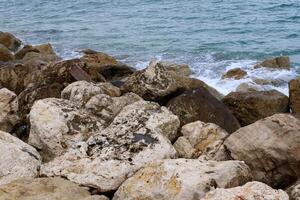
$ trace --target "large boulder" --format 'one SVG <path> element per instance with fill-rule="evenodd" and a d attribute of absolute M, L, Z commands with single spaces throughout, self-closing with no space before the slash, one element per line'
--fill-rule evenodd
<path fill-rule="evenodd" d="M 179 64 L 163 61 L 158 62 L 163 66 L 169 71 L 173 71 L 174 72 L 178 75 L 181 76 L 187 76 L 187 77 L 191 75 L 192 73 L 192 71 L 188 65 L 184 64 Z"/>
<path fill-rule="evenodd" d="M 280 190 L 276 190 L 263 183 L 257 182 L 250 182 L 242 186 L 226 189 L 220 188 L 207 193 L 205 197 L 200 200 L 289 200 L 289 197 L 284 191 Z"/>
<path fill-rule="evenodd" d="M 296 78 L 298 79 L 294 79 L 289 82 L 289 101 L 290 107 L 293 113 L 298 114 L 300 114 L 300 78 Z"/>
<path fill-rule="evenodd" d="M 5 88 L 1 88 L 3 89 L 0 89 L 0 130 L 4 131 L 9 132 L 13 129 L 14 125 L 16 125 L 17 124 L 19 120 L 18 113 L 18 102 L 16 94 L 9 90 Z"/>
<path fill-rule="evenodd" d="M 141 167 L 150 162 L 167 158 L 173 158 L 177 155 L 175 150 L 166 136 L 170 137 L 177 133 L 177 129 L 179 125 L 178 119 L 171 112 L 155 103 L 143 101 L 139 101 L 125 107 L 115 118 L 111 124 L 105 129 L 97 134 L 92 136 L 85 142 L 78 143 L 76 147 L 71 148 L 63 155 L 56 158 L 52 161 L 41 166 L 41 174 L 45 176 L 62 176 L 74 182 L 87 186 L 95 188 L 101 192 L 116 190 L 120 185 L 123 182 Z"/>
<path fill-rule="evenodd" d="M 288 194 L 290 198 L 290 200 L 299 200 L 300 198 L 300 179 L 297 181 L 292 185 L 287 188 L 286 191 Z"/>
<path fill-rule="evenodd" d="M 289 57 L 285 56 L 281 56 L 279 57 L 273 58 L 265 60 L 260 63 L 257 64 L 253 67 L 256 68 L 263 67 L 277 69 L 288 69 L 289 71 L 290 67 L 290 61 Z"/>
<path fill-rule="evenodd" d="M 198 160 L 180 159 L 166 159 L 168 160 L 159 161 L 148 165 L 141 169 L 132 177 L 126 180 L 119 188 L 115 194 L 113 200 L 137 200 L 141 199 L 154 200 L 166 200 L 170 199 L 175 200 L 193 200 L 202 198 L 206 193 L 215 188 L 228 188 L 241 185 L 251 180 L 250 170 L 243 162 L 237 161 L 226 161 L 218 162 L 212 161 L 202 162 Z"/>
<path fill-rule="evenodd" d="M 26 54 L 30 52 L 34 52 L 39 53 L 39 50 L 37 49 L 31 45 L 24 45 L 22 48 L 15 53 L 15 59 L 18 60 L 19 60 L 23 59 Z"/>
<path fill-rule="evenodd" d="M 5 32 L 1 32 L 0 30 L 0 44 L 4 45 L 6 47 L 10 50 L 12 51 L 16 51 L 19 47 L 21 45 L 21 41 L 13 35 L 11 33 Z"/>
<path fill-rule="evenodd" d="M 198 120 L 207 123 L 213 123 L 218 125 L 224 129 L 228 132 L 231 133 L 240 128 L 239 122 L 237 120 L 231 113 L 229 109 L 221 102 L 212 95 L 204 88 L 200 88 L 191 91 L 187 91 L 180 95 L 172 99 L 167 103 L 167 107 L 176 115 L 179 117 L 182 126 L 184 125 Z"/>
<path fill-rule="evenodd" d="M 229 160 L 229 158 L 223 144 L 225 139 L 230 135 L 227 132 L 218 126 L 214 124 L 210 123 L 204 123 L 200 121 L 197 121 L 183 126 L 181 131 L 183 136 L 179 138 L 174 144 L 174 146 L 177 151 L 179 156 L 185 158 L 198 158 L 202 160 L 217 160 L 215 161 Z"/>
<path fill-rule="evenodd" d="M 18 180 L 12 182 L 8 184 L 0 186 L 0 199 L 3 200 L 109 200 L 104 196 L 97 196 L 99 195 L 92 196 L 89 191 L 85 188 L 80 187 L 76 184 L 62 178 L 55 177 L 57 178 L 39 178 L 35 179 L 29 178 L 25 178 Z"/>
<path fill-rule="evenodd" d="M 233 68 L 235 69 L 231 69 L 225 73 L 222 77 L 222 79 L 232 79 L 239 80 L 243 78 L 247 75 L 247 72 L 239 68 Z"/>
<path fill-rule="evenodd" d="M 277 188 L 282 188 L 288 185 L 300 175 L 300 150 L 299 146 L 300 140 L 300 136 L 299 132 L 300 128 L 300 121 L 291 115 L 289 114 L 276 114 L 272 116 L 258 121 L 252 124 L 242 128 L 232 134 L 226 139 L 224 144 L 230 152 L 232 157 L 237 160 L 245 161 L 252 170 L 255 180 L 261 181 Z"/>
<path fill-rule="evenodd" d="M 31 110 L 29 115 L 30 123 L 30 134 L 28 140 L 29 144 L 39 149 L 44 160 L 49 161 L 55 157 L 63 154 L 70 147 L 78 142 L 87 140 L 91 135 L 103 129 L 103 127 L 100 119 L 92 115 L 84 110 L 80 109 L 78 105 L 67 100 L 61 99 L 50 98 L 36 101 Z"/>
<path fill-rule="evenodd" d="M 276 113 L 284 113 L 289 112 L 289 102 L 288 97 L 281 93 L 276 90 L 269 91 L 259 91 L 237 92 L 232 92 L 223 98 L 223 102 L 232 112 L 239 121 L 243 127 L 255 122 L 260 119 L 270 116 Z"/>
<path fill-rule="evenodd" d="M 90 112 L 105 121 L 105 125 L 109 125 L 125 106 L 129 105 L 135 102 L 143 100 L 142 98 L 137 95 L 133 93 L 127 93 L 122 96 L 118 97 L 113 97 L 103 94 L 98 95 L 94 96 L 85 104 L 85 108 Z"/>
<path fill-rule="evenodd" d="M 0 185 L 5 184 L 20 178 L 25 177 L 36 177 L 41 164 L 41 159 L 39 154 L 34 148 L 8 133 L 0 131 L 0 150 L 1 154 L 0 159 Z M 0 195 L 1 200 L 1 194 Z M 1 193 L 1 188 L 0 192 Z"/>
<path fill-rule="evenodd" d="M 113 97 L 120 96 L 121 94 L 120 89 L 116 87 L 109 83 L 98 83 L 98 84 L 85 81 L 78 81 L 69 85 L 63 90 L 61 94 L 62 98 L 67 99 L 74 102 L 80 104 L 78 105 L 83 105 L 89 101 L 92 97 L 101 94 L 105 94 Z"/>
<path fill-rule="evenodd" d="M 0 44 L 0 62 L 7 62 L 12 61 L 14 60 L 14 56 L 10 51 L 9 49 L 8 49 L 4 46 Z"/>

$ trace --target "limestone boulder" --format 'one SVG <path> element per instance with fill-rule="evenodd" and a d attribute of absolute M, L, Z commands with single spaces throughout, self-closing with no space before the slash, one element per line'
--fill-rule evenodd
<path fill-rule="evenodd" d="M 250 182 L 242 186 L 226 189 L 220 188 L 207 193 L 205 197 L 200 200 L 236 200 L 240 199 L 247 200 L 289 200 L 289 198 L 287 194 L 282 190 L 276 190 L 263 183 L 259 182 Z"/>
<path fill-rule="evenodd" d="M 103 129 L 103 127 L 100 119 L 91 115 L 76 104 L 64 99 L 50 98 L 36 101 L 31 110 L 29 115 L 30 123 L 30 134 L 28 140 L 29 144 L 39 149 L 42 156 L 45 161 L 49 161 L 55 157 L 63 154 L 70 147 L 78 142 L 87 140 L 91 135 Z"/>
<path fill-rule="evenodd" d="M 34 52 L 39 53 L 39 50 L 37 49 L 31 45 L 24 45 L 22 48 L 15 53 L 15 59 L 18 60 L 19 60 L 23 59 L 26 54 L 30 52 Z"/>
<path fill-rule="evenodd" d="M 137 200 L 141 199 L 154 200 L 166 200 L 170 199 L 175 200 L 190 200 L 199 199 L 205 196 L 206 193 L 215 188 L 228 188 L 238 186 L 244 184 L 250 180 L 251 180 L 250 170 L 243 162 L 237 161 L 226 161 L 218 162 L 212 161 L 202 162 L 198 160 L 188 159 L 169 159 L 161 161 L 155 162 L 146 166 L 133 175 L 134 176 L 126 180 L 119 188 L 115 194 L 113 200 Z"/>
<path fill-rule="evenodd" d="M 187 76 L 187 77 L 191 75 L 192 73 L 192 71 L 188 65 L 184 64 L 179 64 L 163 61 L 158 62 L 163 66 L 169 71 L 173 71 L 174 72 L 178 75 L 181 76 Z"/>
<path fill-rule="evenodd" d="M 290 68 L 290 61 L 289 57 L 285 56 L 279 56 L 281 57 L 270 58 L 272 59 L 267 59 L 263 61 L 262 62 L 255 65 L 254 68 L 265 67 L 265 68 L 278 69 L 285 69 L 289 70 Z"/>
<path fill-rule="evenodd" d="M 77 143 L 77 146 L 69 149 L 65 154 L 56 158 L 52 161 L 43 165 L 41 169 L 41 174 L 45 176 L 62 176 L 78 184 L 95 188 L 101 192 L 116 190 L 128 177 L 132 176 L 135 172 L 146 164 L 154 161 L 169 158 L 173 158 L 177 155 L 175 150 L 166 136 L 170 136 L 176 133 L 179 125 L 178 119 L 163 107 L 155 103 L 143 101 L 139 101 L 123 108 L 123 110 L 119 113 L 108 127 L 97 134 L 92 136 L 85 142 Z"/>
<path fill-rule="evenodd" d="M 261 86 L 251 83 L 242 83 L 236 88 L 235 92 L 243 92 L 258 91 L 262 91 L 267 90 L 262 86 Z"/>
<path fill-rule="evenodd" d="M 0 185 L 5 184 L 23 177 L 36 177 L 41 164 L 41 158 L 38 152 L 34 148 L 8 133 L 0 131 L 0 150 L 1 154 L 0 159 Z M 1 200 L 1 194 L 0 195 Z M 1 188 L 0 192 L 1 193 Z"/>
<path fill-rule="evenodd" d="M 18 102 L 16 94 L 9 90 L 5 88 L 3 88 L 1 89 L 0 90 L 0 130 L 4 131 L 9 132 L 13 129 L 14 125 L 16 125 L 17 124 L 19 120 L 18 111 Z"/>
<path fill-rule="evenodd" d="M 20 40 L 13 35 L 13 34 L 6 32 L 1 32 L 0 30 L 0 44 L 4 45 L 6 47 L 10 50 L 12 51 L 16 51 L 20 46 L 21 44 L 21 40 Z"/>
<path fill-rule="evenodd" d="M 113 97 L 103 94 L 98 95 L 94 96 L 85 104 L 85 108 L 90 112 L 103 120 L 104 120 L 106 125 L 109 125 L 113 120 L 121 111 L 124 107 L 133 103 L 143 100 L 142 98 L 137 95 L 133 93 L 127 93 L 122 96 L 118 97 Z"/>
<path fill-rule="evenodd" d="M 92 196 L 86 188 L 79 187 L 78 185 L 62 178 L 54 177 L 56 178 L 38 178 L 34 179 L 30 178 L 25 178 L 17 180 L 5 185 L 0 185 L 0 199 L 18 200 L 108 200 L 108 198 L 104 196 L 97 196 L 99 195 Z"/>
<path fill-rule="evenodd" d="M 300 198 L 300 180 L 297 181 L 292 185 L 287 188 L 286 191 L 288 194 L 290 198 L 290 200 L 299 200 Z"/>
<path fill-rule="evenodd" d="M 245 161 L 247 165 L 251 168 L 253 172 L 254 180 L 264 182 L 276 188 L 283 188 L 291 184 L 300 174 L 300 155 L 299 150 L 300 136 L 299 132 L 300 128 L 300 124 L 299 120 L 289 114 L 277 114 L 258 121 L 252 124 L 242 128 L 232 134 L 225 140 L 224 144 L 229 151 L 233 159 Z"/>
<path fill-rule="evenodd" d="M 232 112 L 239 121 L 243 127 L 254 122 L 261 119 L 272 115 L 278 113 L 285 113 L 289 112 L 289 102 L 288 97 L 276 90 L 269 91 L 260 91 L 238 92 L 232 92 L 223 98 L 223 102 Z"/>
<path fill-rule="evenodd" d="M 14 56 L 10 50 L 4 46 L 0 44 L 0 62 L 7 62 L 12 61 L 14 60 Z"/>
<path fill-rule="evenodd" d="M 293 113 L 298 114 L 300 113 L 300 78 L 296 78 L 298 79 L 294 79 L 289 82 L 289 104 L 291 109 Z"/>
<path fill-rule="evenodd" d="M 180 120 L 182 126 L 189 123 L 197 121 L 201 121 L 207 123 L 213 123 L 221 127 L 230 133 L 234 132 L 236 130 L 240 127 L 239 123 L 236 118 L 232 115 L 230 111 L 222 102 L 217 99 L 204 88 L 200 88 L 191 91 L 187 91 L 176 97 L 170 100 L 167 104 L 168 109 L 178 116 Z"/>
<path fill-rule="evenodd" d="M 184 135 L 178 139 L 174 144 L 174 146 L 177 151 L 179 156 L 185 158 L 198 158 L 202 160 L 217 160 L 215 161 L 229 160 L 229 158 L 223 144 L 225 139 L 230 135 L 227 132 L 218 126 L 214 124 L 210 123 L 204 123 L 200 121 L 197 121 L 183 126 L 181 132 Z"/>
<path fill-rule="evenodd" d="M 85 81 L 78 81 L 69 85 L 62 91 L 61 96 L 62 98 L 67 99 L 76 103 L 77 103 L 82 106 L 83 105 L 89 101 L 92 97 L 97 95 L 100 94 L 106 94 L 113 97 L 122 95 L 121 94 L 120 89 L 116 87 L 109 83 L 98 83 L 98 84 Z"/>
<path fill-rule="evenodd" d="M 231 69 L 225 73 L 222 77 L 222 79 L 232 79 L 239 80 L 243 78 L 247 75 L 247 72 L 243 70 L 240 68 L 233 68 L 235 69 Z"/>

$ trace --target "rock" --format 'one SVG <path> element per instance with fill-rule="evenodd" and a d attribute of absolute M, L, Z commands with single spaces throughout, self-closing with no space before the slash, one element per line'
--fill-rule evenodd
<path fill-rule="evenodd" d="M 264 87 L 256 85 L 252 83 L 242 83 L 236 88 L 235 92 L 245 92 L 258 91 L 262 91 L 267 90 Z"/>
<path fill-rule="evenodd" d="M 1 32 L 0 30 L 0 44 L 4 45 L 6 47 L 10 50 L 12 51 L 16 51 L 19 47 L 21 45 L 21 41 L 15 37 L 15 36 L 10 33 L 6 32 Z"/>
<path fill-rule="evenodd" d="M 227 132 L 216 125 L 211 123 L 204 123 L 200 121 L 197 121 L 183 126 L 181 131 L 184 137 L 180 137 L 175 143 L 174 146 L 177 151 L 179 155 L 185 158 L 199 158 L 202 160 L 210 160 L 221 161 L 230 159 L 227 154 L 223 145 L 224 141 L 229 135 Z M 178 148 L 175 147 L 182 147 Z"/>
<path fill-rule="evenodd" d="M 38 178 L 36 179 L 26 178 L 14 181 L 8 184 L 0 186 L 0 199 L 18 200 L 109 200 L 104 196 L 97 196 L 99 195 L 92 196 L 86 188 L 82 188 L 75 184 L 67 180 L 60 178 L 56 177 L 54 178 Z"/>
<path fill-rule="evenodd" d="M 67 99 L 82 106 L 86 104 L 92 97 L 97 95 L 100 94 L 105 94 L 109 95 L 113 97 L 120 96 L 121 94 L 120 90 L 116 87 L 109 83 L 97 83 L 99 84 L 92 83 L 85 81 L 78 81 L 69 85 L 63 90 L 61 94 L 62 98 Z"/>
<path fill-rule="evenodd" d="M 291 109 L 293 113 L 298 114 L 300 113 L 300 78 L 296 78 L 298 79 L 294 79 L 289 82 L 289 104 Z"/>
<path fill-rule="evenodd" d="M 177 75 L 182 76 L 187 76 L 187 77 L 191 75 L 192 73 L 192 71 L 188 65 L 184 64 L 177 64 L 168 62 L 160 61 L 159 63 L 163 66 L 169 71 L 172 71 L 176 73 Z"/>
<path fill-rule="evenodd" d="M 0 44 L 0 62 L 6 62 L 13 61 L 14 59 L 14 55 L 4 46 Z M 1 35 L 1 31 L 0 33 Z"/>
<path fill-rule="evenodd" d="M 264 182 L 276 188 L 283 188 L 288 185 L 298 177 L 300 173 L 300 154 L 299 150 L 300 136 L 299 138 L 300 123 L 296 118 L 288 114 L 277 114 L 258 121 L 252 124 L 242 128 L 232 134 L 226 139 L 224 144 L 230 152 L 232 157 L 237 160 L 245 161 L 253 171 L 254 180 Z"/>
<path fill-rule="evenodd" d="M 233 68 L 235 69 L 231 69 L 225 73 L 222 77 L 222 79 L 232 79 L 239 80 L 243 78 L 247 75 L 247 72 L 239 68 Z"/>
<path fill-rule="evenodd" d="M 42 44 L 34 46 L 34 48 L 38 50 L 40 54 L 47 55 L 56 55 L 56 54 L 51 44 L 49 43 L 45 43 L 47 44 Z"/>
<path fill-rule="evenodd" d="M 24 45 L 24 47 L 15 53 L 15 58 L 16 60 L 20 60 L 23 59 L 26 54 L 30 52 L 34 52 L 39 53 L 39 50 L 35 48 L 31 45 Z"/>
<path fill-rule="evenodd" d="M 120 80 L 132 74 L 135 70 L 135 69 L 121 63 L 120 63 L 114 58 L 106 54 L 101 52 L 96 52 L 98 53 L 86 54 L 79 59 L 86 64 L 86 70 L 89 74 L 93 74 L 92 78 L 97 81 L 107 81 Z"/>
<path fill-rule="evenodd" d="M 94 96 L 85 104 L 85 108 L 92 113 L 97 116 L 101 119 L 105 121 L 105 125 L 109 125 L 113 120 L 125 106 L 129 105 L 135 102 L 140 101 L 143 99 L 137 95 L 133 93 L 127 93 L 120 97 L 113 97 L 103 94 L 98 95 Z"/>
<path fill-rule="evenodd" d="M 0 159 L 0 185 L 5 184 L 20 178 L 25 177 L 35 177 L 38 175 L 38 171 L 41 164 L 41 160 L 40 156 L 36 150 L 32 147 L 17 138 L 13 136 L 8 133 L 0 131 L 0 150 L 1 154 Z M 2 198 L 0 193 L 0 200 Z M 0 192 L 1 193 L 1 188 Z"/>
<path fill-rule="evenodd" d="M 223 98 L 223 102 L 232 112 L 239 121 L 243 127 L 255 122 L 260 119 L 270 116 L 276 113 L 284 113 L 289 112 L 289 103 L 288 97 L 281 93 L 276 90 L 269 91 L 260 91 L 238 92 L 232 92 Z"/>
<path fill-rule="evenodd" d="M 300 179 L 292 185 L 287 188 L 286 191 L 288 194 L 290 198 L 290 200 L 299 200 L 300 198 Z"/>
<path fill-rule="evenodd" d="M 254 83 L 255 83 L 259 85 L 268 85 L 279 86 L 285 84 L 283 83 L 287 83 L 283 80 L 279 79 L 263 79 L 255 78 L 253 79 L 252 79 Z"/>
<path fill-rule="evenodd" d="M 36 101 L 31 110 L 29 115 L 30 123 L 30 134 L 28 139 L 28 143 L 40 150 L 43 160 L 48 161 L 54 158 L 54 157 L 62 155 L 67 149 L 78 142 L 87 140 L 91 135 L 103 129 L 103 127 L 100 119 L 91 115 L 87 112 L 81 109 L 75 104 L 70 101 L 62 99 L 50 98 Z"/>
<path fill-rule="evenodd" d="M 18 114 L 18 102 L 16 94 L 9 90 L 5 88 L 3 88 L 1 89 L 0 90 L 0 130 L 7 132 L 10 132 L 13 128 L 18 122 L 19 119 Z"/>
<path fill-rule="evenodd" d="M 251 180 L 250 170 L 248 168 L 243 162 L 237 161 L 226 161 L 218 162 L 212 161 L 202 162 L 198 160 L 186 159 L 166 159 L 168 160 L 159 161 L 148 165 L 141 169 L 133 176 L 125 181 L 119 188 L 115 194 L 113 200 L 136 200 L 140 199 L 155 200 L 165 200 L 169 199 L 176 200 L 190 200 L 199 199 L 205 195 L 206 193 L 215 188 L 228 188 L 241 185 Z"/>
<path fill-rule="evenodd" d="M 180 95 L 170 100 L 167 104 L 168 109 L 180 118 L 181 126 L 198 120 L 207 123 L 213 123 L 218 125 L 230 133 L 234 132 L 236 130 L 240 127 L 239 123 L 229 110 L 223 103 L 218 100 L 205 89 L 203 88 L 199 88 L 192 91 L 187 91 Z"/>
<path fill-rule="evenodd" d="M 249 182 L 243 186 L 226 189 L 222 189 L 222 188 L 214 190 L 206 194 L 206 196 L 200 200 L 240 200 L 238 199 L 247 200 L 289 200 L 288 196 L 284 191 L 280 190 L 276 190 L 263 183 L 257 182 Z"/>
<path fill-rule="evenodd" d="M 52 161 L 43 165 L 41 169 L 41 174 L 45 176 L 62 176 L 81 185 L 96 188 L 98 191 L 103 192 L 116 190 L 122 183 L 136 171 L 146 164 L 158 160 L 169 158 L 174 158 L 176 154 L 175 150 L 168 139 L 163 135 L 172 136 L 177 133 L 179 122 L 176 116 L 172 115 L 166 108 L 162 107 L 155 103 L 142 101 L 138 101 L 125 107 L 115 118 L 111 124 L 105 129 L 97 134 L 92 136 L 85 142 L 78 143 L 76 147 L 70 148 L 66 154 L 56 158 Z"/>
<path fill-rule="evenodd" d="M 146 100 L 158 100 L 163 98 L 171 94 L 176 92 L 179 88 L 178 84 L 172 75 L 166 70 L 164 66 L 157 62 L 151 62 L 149 66 L 145 69 L 140 71 L 135 72 L 134 74 L 127 78 L 127 79 L 121 89 L 126 92 L 132 92 L 137 94 Z"/>
<path fill-rule="evenodd" d="M 285 69 L 289 70 L 290 68 L 290 61 L 289 57 L 285 56 L 279 56 L 281 57 L 271 58 L 273 59 L 268 59 L 254 66 L 254 68 L 264 67 L 269 68 L 281 69 Z"/>

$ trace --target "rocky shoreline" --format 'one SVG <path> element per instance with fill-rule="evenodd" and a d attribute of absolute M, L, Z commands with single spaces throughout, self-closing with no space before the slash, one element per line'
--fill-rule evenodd
<path fill-rule="evenodd" d="M 0 32 L 0 200 L 38 199 L 133 200 L 234 200 L 238 199 L 249 200 L 296 200 L 300 198 L 300 124 L 298 117 L 300 110 L 300 78 L 292 80 L 289 84 L 289 97 L 275 90 L 268 91 L 246 84 L 240 85 L 236 91 L 224 96 L 201 80 L 190 78 L 192 72 L 187 65 L 153 61 L 144 70 L 138 70 L 119 62 L 114 58 L 104 53 L 87 49 L 82 51 L 82 57 L 63 61 L 55 52 L 50 44 L 22 46 L 22 42 L 10 33 Z M 258 63 L 255 67 L 266 67 L 276 69 L 290 69 L 289 57 L 279 57 Z M 248 73 L 240 69 L 233 69 L 224 74 L 223 79 L 239 79 Z"/>

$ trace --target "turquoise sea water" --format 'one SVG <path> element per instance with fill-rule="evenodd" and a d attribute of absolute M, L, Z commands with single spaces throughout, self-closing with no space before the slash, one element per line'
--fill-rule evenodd
<path fill-rule="evenodd" d="M 67 58 L 76 56 L 75 50 L 86 48 L 90 48 L 106 52 L 118 57 L 122 61 L 138 68 L 145 67 L 149 59 L 160 59 L 186 63 L 193 68 L 195 76 L 205 81 L 222 92 L 227 93 L 235 88 L 240 82 L 249 82 L 253 78 L 274 78 L 287 81 L 298 74 L 300 63 L 300 0 L 292 0 L 204 0 L 70 0 L 66 1 L 60 0 L 0 0 L 0 30 L 12 32 L 27 43 L 36 44 L 40 43 L 51 42 L 60 55 Z M 257 60 L 280 55 L 289 55 L 293 63 L 293 71 L 284 71 L 254 70 L 253 65 Z M 234 67 L 241 67 L 248 71 L 250 77 L 239 81 L 220 81 L 220 76 L 227 70 Z M 286 93 L 286 83 L 275 88 Z"/>

